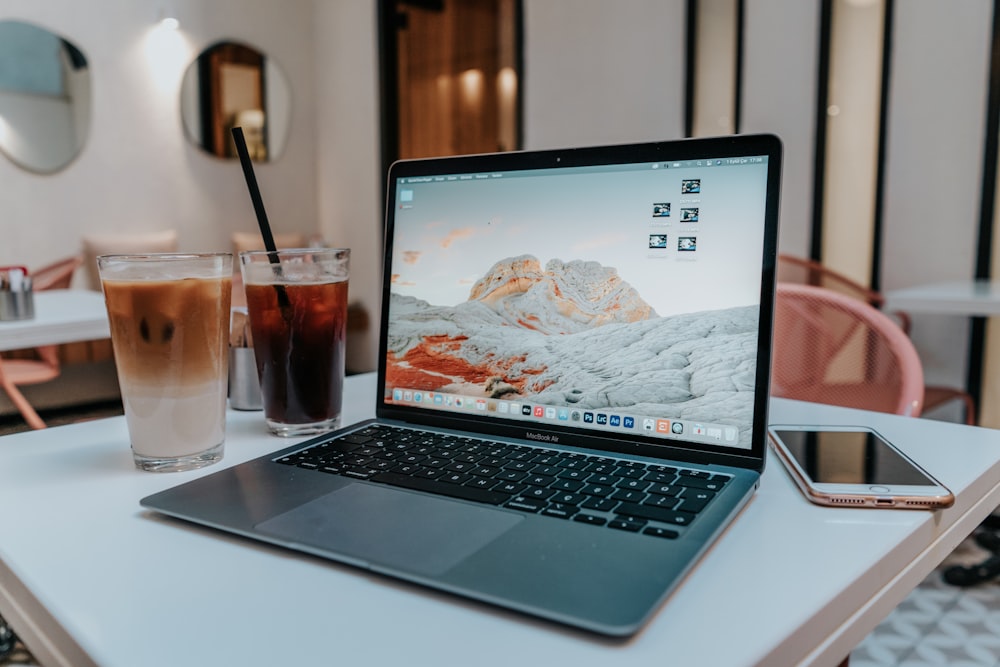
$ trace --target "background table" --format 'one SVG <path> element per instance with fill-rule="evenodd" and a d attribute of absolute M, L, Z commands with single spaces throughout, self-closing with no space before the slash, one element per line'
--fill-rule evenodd
<path fill-rule="evenodd" d="M 102 292 L 87 290 L 44 290 L 33 294 L 35 317 L 27 320 L 0 321 L 0 351 L 108 338 L 110 333 Z"/>
<path fill-rule="evenodd" d="M 963 280 L 921 285 L 885 292 L 886 301 L 884 309 L 889 312 L 896 310 L 915 312 L 969 316 L 989 316 L 1000 315 L 1000 282 L 985 280 Z"/>
<path fill-rule="evenodd" d="M 984 361 L 986 326 L 984 318 L 1000 315 L 1000 282 L 983 279 L 970 279 L 920 285 L 886 292 L 884 309 L 888 312 L 896 310 L 912 313 L 924 313 L 967 317 L 972 318 L 968 357 L 966 362 L 965 379 L 966 390 L 972 397 L 977 407 L 977 424 L 994 427 L 1000 425 L 996 411 L 984 411 L 983 399 Z"/>
<path fill-rule="evenodd" d="M 202 470 L 169 474 L 142 473 L 133 467 L 123 417 L 0 438 L 0 610 L 44 665 L 124 667 L 194 665 L 253 666 L 335 664 L 481 665 L 485 667 L 548 664 L 585 666 L 838 664 L 1000 501 L 1000 432 L 941 422 L 774 399 L 771 422 L 872 425 L 942 480 L 958 496 L 954 507 L 939 512 L 823 508 L 807 502 L 772 455 L 755 497 L 643 631 L 627 642 L 611 641 L 307 556 L 154 515 L 138 506 L 140 497 L 289 444 L 266 433 L 260 412 L 230 413 L 224 462 Z M 376 392 L 372 375 L 347 378 L 345 419 L 371 416 Z"/>

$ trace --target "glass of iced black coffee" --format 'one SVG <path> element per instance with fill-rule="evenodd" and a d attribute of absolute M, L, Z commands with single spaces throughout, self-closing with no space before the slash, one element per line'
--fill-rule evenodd
<path fill-rule="evenodd" d="M 286 437 L 318 434 L 338 428 L 340 421 L 345 360 L 346 326 L 350 251 L 346 249 L 312 248 L 269 251 L 251 251 L 239 253 L 265 417 L 268 427 L 273 434 Z"/>

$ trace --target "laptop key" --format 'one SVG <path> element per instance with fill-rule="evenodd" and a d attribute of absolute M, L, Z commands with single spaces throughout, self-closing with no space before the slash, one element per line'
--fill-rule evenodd
<path fill-rule="evenodd" d="M 642 468 L 638 467 L 620 466 L 613 473 L 621 477 L 636 478 L 640 478 L 646 474 L 646 471 Z"/>
<path fill-rule="evenodd" d="M 708 480 L 703 478 L 691 476 L 685 476 L 681 475 L 677 480 L 675 484 L 679 486 L 713 491 L 717 491 L 721 490 L 724 484 L 724 480 Z"/>
<path fill-rule="evenodd" d="M 508 494 L 442 482 L 437 480 L 418 477 L 411 477 L 390 472 L 384 472 L 371 476 L 370 481 L 377 482 L 408 489 L 422 491 L 477 502 L 494 505 L 499 505 L 509 498 Z"/>
<path fill-rule="evenodd" d="M 542 486 L 542 487 L 550 485 L 556 479 L 550 476 L 531 473 L 529 476 L 524 479 L 524 483 L 534 486 Z"/>
<path fill-rule="evenodd" d="M 446 472 L 438 478 L 441 481 L 454 484 L 463 484 L 471 478 L 471 475 L 458 472 Z"/>
<path fill-rule="evenodd" d="M 545 501 L 522 496 L 518 496 L 509 500 L 504 506 L 510 508 L 528 512 L 537 513 L 546 505 Z"/>
<path fill-rule="evenodd" d="M 486 477 L 471 475 L 469 479 L 463 483 L 464 485 L 483 489 L 489 489 L 498 484 L 497 480 Z"/>
<path fill-rule="evenodd" d="M 514 482 L 504 482 L 499 484 L 492 489 L 494 491 L 511 495 L 520 493 L 528 488 L 527 485 Z"/>
<path fill-rule="evenodd" d="M 665 509 L 676 509 L 680 501 L 677 497 L 657 495 L 651 495 L 647 500 L 642 503 L 645 505 Z M 686 510 L 689 511 L 696 511 L 694 510 Z"/>
<path fill-rule="evenodd" d="M 347 466 L 342 469 L 340 474 L 357 479 L 367 479 L 377 472 L 375 469 L 359 466 Z"/>
<path fill-rule="evenodd" d="M 572 520 L 594 525 L 603 525 L 607 523 L 607 518 L 595 515 L 583 513 L 579 513 L 572 517 Z"/>
<path fill-rule="evenodd" d="M 580 469 L 571 469 L 567 468 L 558 474 L 558 478 L 576 481 L 583 481 L 590 477 L 591 473 Z"/>
<path fill-rule="evenodd" d="M 556 490 L 555 489 L 540 487 L 531 487 L 523 492 L 524 496 L 537 499 L 546 499 L 555 494 Z"/>
<path fill-rule="evenodd" d="M 608 527 L 629 532 L 638 532 L 647 523 L 643 520 L 638 520 L 631 518 L 626 518 L 618 517 L 608 522 Z"/>
<path fill-rule="evenodd" d="M 646 494 L 640 491 L 637 491 L 625 489 L 620 489 L 610 496 L 613 500 L 617 500 L 625 502 L 636 503 L 642 502 L 646 498 Z"/>
<path fill-rule="evenodd" d="M 661 527 L 649 526 L 642 531 L 643 534 L 669 539 L 675 539 L 680 536 L 677 531 Z"/>
<path fill-rule="evenodd" d="M 569 505 L 578 505 L 588 498 L 582 494 L 561 492 L 549 498 L 551 502 Z"/>
<path fill-rule="evenodd" d="M 616 507 L 619 503 L 617 501 L 606 498 L 599 498 L 595 497 L 587 500 L 582 503 L 582 507 L 598 511 L 610 511 Z"/>
<path fill-rule="evenodd" d="M 645 491 L 650 485 L 650 483 L 641 479 L 625 478 L 615 486 L 621 489 L 626 489 L 640 491 Z"/>
<path fill-rule="evenodd" d="M 680 504 L 674 509 L 692 513 L 698 513 L 707 505 L 710 499 L 682 498 Z"/>
<path fill-rule="evenodd" d="M 606 497 L 615 491 L 614 487 L 598 485 L 587 485 L 580 489 L 581 493 L 591 496 L 602 497 Z"/>
<path fill-rule="evenodd" d="M 664 523 L 669 523 L 677 525 L 689 525 L 696 516 L 688 512 L 669 510 L 664 509 L 647 505 L 641 505 L 633 503 L 622 503 L 615 511 L 619 514 L 624 515 L 652 520 Z"/>
<path fill-rule="evenodd" d="M 414 463 L 401 463 L 390 469 L 393 472 L 404 475 L 413 475 L 424 468 L 418 464 Z"/>
<path fill-rule="evenodd" d="M 359 443 L 342 440 L 336 440 L 326 444 L 330 445 L 327 449 L 348 453 L 357 449 L 362 445 Z"/>
<path fill-rule="evenodd" d="M 570 479 L 558 479 L 551 487 L 561 491 L 577 492 L 584 487 L 584 482 Z"/>
<path fill-rule="evenodd" d="M 675 497 L 681 493 L 683 487 L 667 484 L 655 484 L 647 490 L 650 494 Z"/>
<path fill-rule="evenodd" d="M 553 503 L 541 511 L 542 515 L 568 519 L 578 512 L 575 506 L 561 503 Z"/>

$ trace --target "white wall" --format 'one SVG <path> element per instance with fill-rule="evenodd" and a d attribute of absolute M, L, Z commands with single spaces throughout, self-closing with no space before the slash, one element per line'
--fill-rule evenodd
<path fill-rule="evenodd" d="M 381 163 L 379 130 L 377 27 L 377 0 L 355 0 L 350 2 L 316 0 L 315 35 L 317 71 L 316 121 L 315 136 L 317 144 L 318 162 L 314 177 L 318 194 L 321 230 L 328 243 L 352 249 L 350 290 L 351 300 L 360 302 L 368 312 L 372 324 L 364 341 L 350 341 L 355 346 L 350 352 L 354 364 L 376 368 L 380 298 L 382 243 Z"/>
<path fill-rule="evenodd" d="M 780 215 L 779 248 L 783 251 L 802 256 L 808 255 L 812 207 L 813 150 L 815 131 L 815 112 L 819 19 L 819 2 L 801 2 L 785 0 L 748 0 L 745 6 L 745 42 L 742 132 L 773 132 L 782 139 L 784 154 Z"/>
<path fill-rule="evenodd" d="M 316 180 L 311 177 L 316 165 L 312 0 L 170 0 L 182 23 L 180 31 L 165 35 L 153 32 L 159 5 L 152 1 L 103 0 L 99 3 L 70 0 L 5 0 L 0 6 L 0 18 L 14 18 L 35 23 L 72 41 L 86 54 L 92 76 L 92 116 L 88 140 L 79 157 L 67 168 L 53 175 L 32 175 L 0 157 L 0 264 L 19 263 L 35 266 L 79 251 L 83 233 L 178 228 L 181 250 L 228 250 L 230 231 L 257 228 L 238 162 L 214 159 L 184 140 L 180 117 L 179 88 L 184 70 L 203 47 L 226 37 L 254 45 L 275 59 L 289 77 L 293 95 L 291 132 L 285 155 L 272 164 L 257 165 L 257 174 L 273 228 L 277 231 L 315 232 L 318 227 Z"/>
<path fill-rule="evenodd" d="M 912 0 L 896 4 L 896 23 L 888 137 L 887 187 L 884 220 L 883 288 L 887 290 L 936 281 L 969 279 L 974 273 L 981 190 L 992 7 L 990 0 L 964 0 L 958 4 L 934 0 Z M 912 337 L 917 346 L 929 382 L 964 387 L 968 340 L 968 321 L 964 318 L 914 314 Z"/>
<path fill-rule="evenodd" d="M 672 139 L 683 136 L 685 3 L 679 0 L 615 0 L 524 0 L 524 93 L 523 128 L 525 148 L 547 148 L 579 145 Z"/>

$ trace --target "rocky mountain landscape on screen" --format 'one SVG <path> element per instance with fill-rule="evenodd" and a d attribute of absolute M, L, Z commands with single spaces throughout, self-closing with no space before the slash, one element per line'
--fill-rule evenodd
<path fill-rule="evenodd" d="M 592 262 L 550 260 L 543 270 L 536 257 L 523 256 L 500 261 L 471 288 L 469 300 L 454 307 L 435 306 L 416 298 L 392 293 L 390 305 L 393 325 L 388 343 L 387 384 L 394 386 L 515 400 L 529 396 L 532 403 L 576 406 L 582 409 L 626 408 L 633 413 L 670 414 L 680 418 L 747 425 L 751 422 L 756 349 L 758 307 L 752 306 L 661 317 L 611 268 Z"/>

